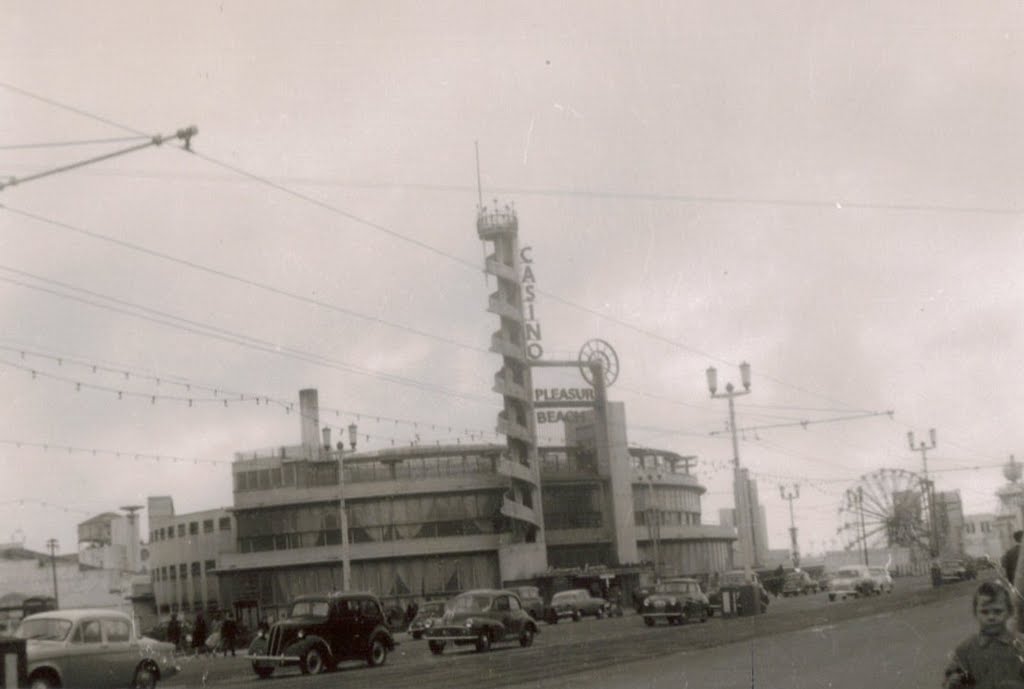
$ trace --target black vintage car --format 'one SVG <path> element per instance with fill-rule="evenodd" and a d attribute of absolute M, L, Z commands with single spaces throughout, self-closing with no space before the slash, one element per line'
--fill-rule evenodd
<path fill-rule="evenodd" d="M 422 638 L 424 630 L 436 624 L 439 619 L 442 618 L 445 610 L 445 601 L 430 601 L 422 604 L 419 608 L 416 615 L 410 623 L 408 629 L 410 636 L 414 639 L 418 639 Z"/>
<path fill-rule="evenodd" d="M 479 653 L 489 650 L 494 642 L 517 641 L 523 647 L 530 646 L 538 630 L 535 622 L 524 609 L 517 595 L 510 591 L 487 589 L 480 589 L 462 593 L 449 601 L 443 618 L 431 627 L 424 630 L 423 637 L 428 640 L 430 651 L 439 656 L 449 642 L 455 645 L 473 645 Z"/>
<path fill-rule="evenodd" d="M 643 601 L 639 612 L 648 626 L 652 626 L 659 620 L 664 620 L 671 624 L 681 624 L 686 621 L 693 620 L 706 621 L 709 616 L 709 600 L 703 592 L 698 581 L 691 578 L 671 578 L 658 583 L 653 590 Z"/>
<path fill-rule="evenodd" d="M 342 660 L 363 659 L 371 666 L 382 665 L 395 644 L 380 603 L 373 594 L 357 592 L 334 592 L 328 594 L 297 597 L 292 603 L 289 616 L 273 625 L 267 633 L 261 632 L 249 647 L 249 656 L 254 671 L 261 678 L 269 677 L 278 666 L 298 666 L 302 674 L 317 674 L 332 669 Z"/>

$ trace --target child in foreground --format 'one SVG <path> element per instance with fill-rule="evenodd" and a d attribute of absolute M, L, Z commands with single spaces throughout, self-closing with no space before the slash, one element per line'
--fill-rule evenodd
<path fill-rule="evenodd" d="M 1010 591 L 998 581 L 988 581 L 981 584 L 976 591 L 973 600 L 974 615 L 980 630 L 957 646 L 945 671 L 944 689 L 1024 689 L 1024 639 L 1008 629 L 1007 624 L 1013 609 Z"/>

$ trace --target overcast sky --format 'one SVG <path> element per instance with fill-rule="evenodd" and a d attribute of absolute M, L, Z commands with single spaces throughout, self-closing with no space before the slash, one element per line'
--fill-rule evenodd
<path fill-rule="evenodd" d="M 788 547 L 789 514 L 778 488 L 801 484 L 794 506 L 804 552 L 844 543 L 838 511 L 845 491 L 881 469 L 923 470 L 905 435 L 939 433 L 927 464 L 939 490 L 959 490 L 967 512 L 994 511 L 1002 466 L 1012 452 L 1022 454 L 1022 233 L 1019 181 L 1024 178 L 1022 12 L 1020 2 L 901 2 L 649 3 L 229 2 L 217 3 L 3 3 L 0 27 L 0 176 L 22 178 L 145 140 L 38 147 L 198 129 L 190 154 L 174 142 L 0 190 L 0 441 L 0 541 L 23 538 L 34 549 L 57 537 L 63 552 L 75 549 L 75 524 L 93 514 L 171 494 L 179 513 L 231 505 L 230 462 L 235 452 L 298 442 L 297 391 L 318 387 L 324 422 L 339 427 L 358 421 L 361 450 L 420 443 L 491 441 L 501 398 L 490 390 L 501 359 L 487 350 L 498 319 L 485 311 L 490 291 L 474 221 L 478 201 L 475 141 L 485 202 L 515 203 L 522 245 L 532 246 L 545 357 L 570 358 L 592 337 L 615 347 L 622 370 L 609 395 L 626 404 L 630 442 L 698 456 L 705 522 L 732 502 L 727 404 L 708 397 L 705 368 L 738 385 L 741 360 L 753 365 L 752 393 L 737 401 L 741 461 L 759 479 L 772 548 Z M 542 370 L 536 386 L 579 385 L 577 373 Z M 543 425 L 541 443 L 561 440 L 557 426 Z"/>

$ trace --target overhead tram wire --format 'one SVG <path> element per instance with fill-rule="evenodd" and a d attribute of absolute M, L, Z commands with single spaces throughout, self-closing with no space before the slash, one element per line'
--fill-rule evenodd
<path fill-rule="evenodd" d="M 477 272 L 481 269 L 475 262 L 468 261 L 414 238 L 407 236 L 308 195 L 296 191 L 263 177 L 190 149 L 188 153 L 213 164 L 307 202 L 417 247 Z M 536 290 L 541 294 L 565 305 L 590 314 L 683 350 L 723 364 L 734 364 L 728 361 L 609 315 L 541 290 Z M 104 123 L 134 134 L 146 134 L 139 130 L 44 97 L 1 81 L 0 86 L 20 94 Z M 841 406 L 849 406 L 832 398 L 783 381 L 762 373 L 760 376 L 775 383 L 828 401 Z M 864 204 L 851 204 L 851 207 L 864 207 Z"/>
<path fill-rule="evenodd" d="M 95 145 L 114 143 L 121 143 L 149 138 L 151 137 L 140 135 L 136 136 L 63 141 L 45 142 L 40 142 L 24 144 L 0 144 L 0 150 L 21 150 Z"/>
<path fill-rule="evenodd" d="M 0 269 L 67 289 L 80 292 L 128 307 L 122 308 L 94 302 L 83 298 L 9 278 L 0 277 L 0 281 L 43 292 L 56 296 L 168 326 L 173 328 L 257 350 L 291 358 L 316 365 L 375 378 L 425 391 L 478 402 L 491 403 L 491 398 L 460 393 L 439 386 L 409 378 L 377 372 L 310 352 L 284 347 L 272 342 L 194 321 L 122 300 L 1 265 Z M 136 311 L 153 313 L 160 317 L 149 316 Z"/>
<path fill-rule="evenodd" d="M 292 292 L 264 283 L 162 252 L 63 222 L 47 218 L 34 213 L 17 209 L 5 204 L 0 203 L 0 209 L 55 227 L 84 235 L 91 238 L 170 262 L 259 289 L 281 296 L 373 323 L 387 326 L 412 334 L 468 350 L 483 353 L 490 353 L 488 349 L 474 346 L 446 337 L 417 329 L 313 298 Z"/>

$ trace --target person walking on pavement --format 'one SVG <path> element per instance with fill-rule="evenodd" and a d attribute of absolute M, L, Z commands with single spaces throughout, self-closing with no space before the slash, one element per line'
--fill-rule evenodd
<path fill-rule="evenodd" d="M 181 642 L 182 632 L 182 628 L 180 620 L 178 618 L 177 613 L 172 613 L 171 617 L 168 623 L 167 630 L 167 640 L 174 645 L 175 651 L 179 651 Z"/>
<path fill-rule="evenodd" d="M 226 658 L 230 649 L 231 657 L 235 657 L 235 647 L 238 630 L 237 624 L 230 611 L 221 625 L 221 633 L 223 648 L 223 653 Z"/>
<path fill-rule="evenodd" d="M 1000 560 L 1008 582 L 1012 587 L 1014 580 L 1017 561 L 1019 556 L 1020 545 L 1024 531 L 1018 530 L 1013 533 L 1013 537 L 1015 544 L 1006 551 Z"/>
<path fill-rule="evenodd" d="M 197 612 L 192 633 L 192 646 L 195 650 L 195 655 L 204 654 L 207 652 L 206 639 L 207 641 L 207 627 L 205 619 L 202 612 Z"/>

